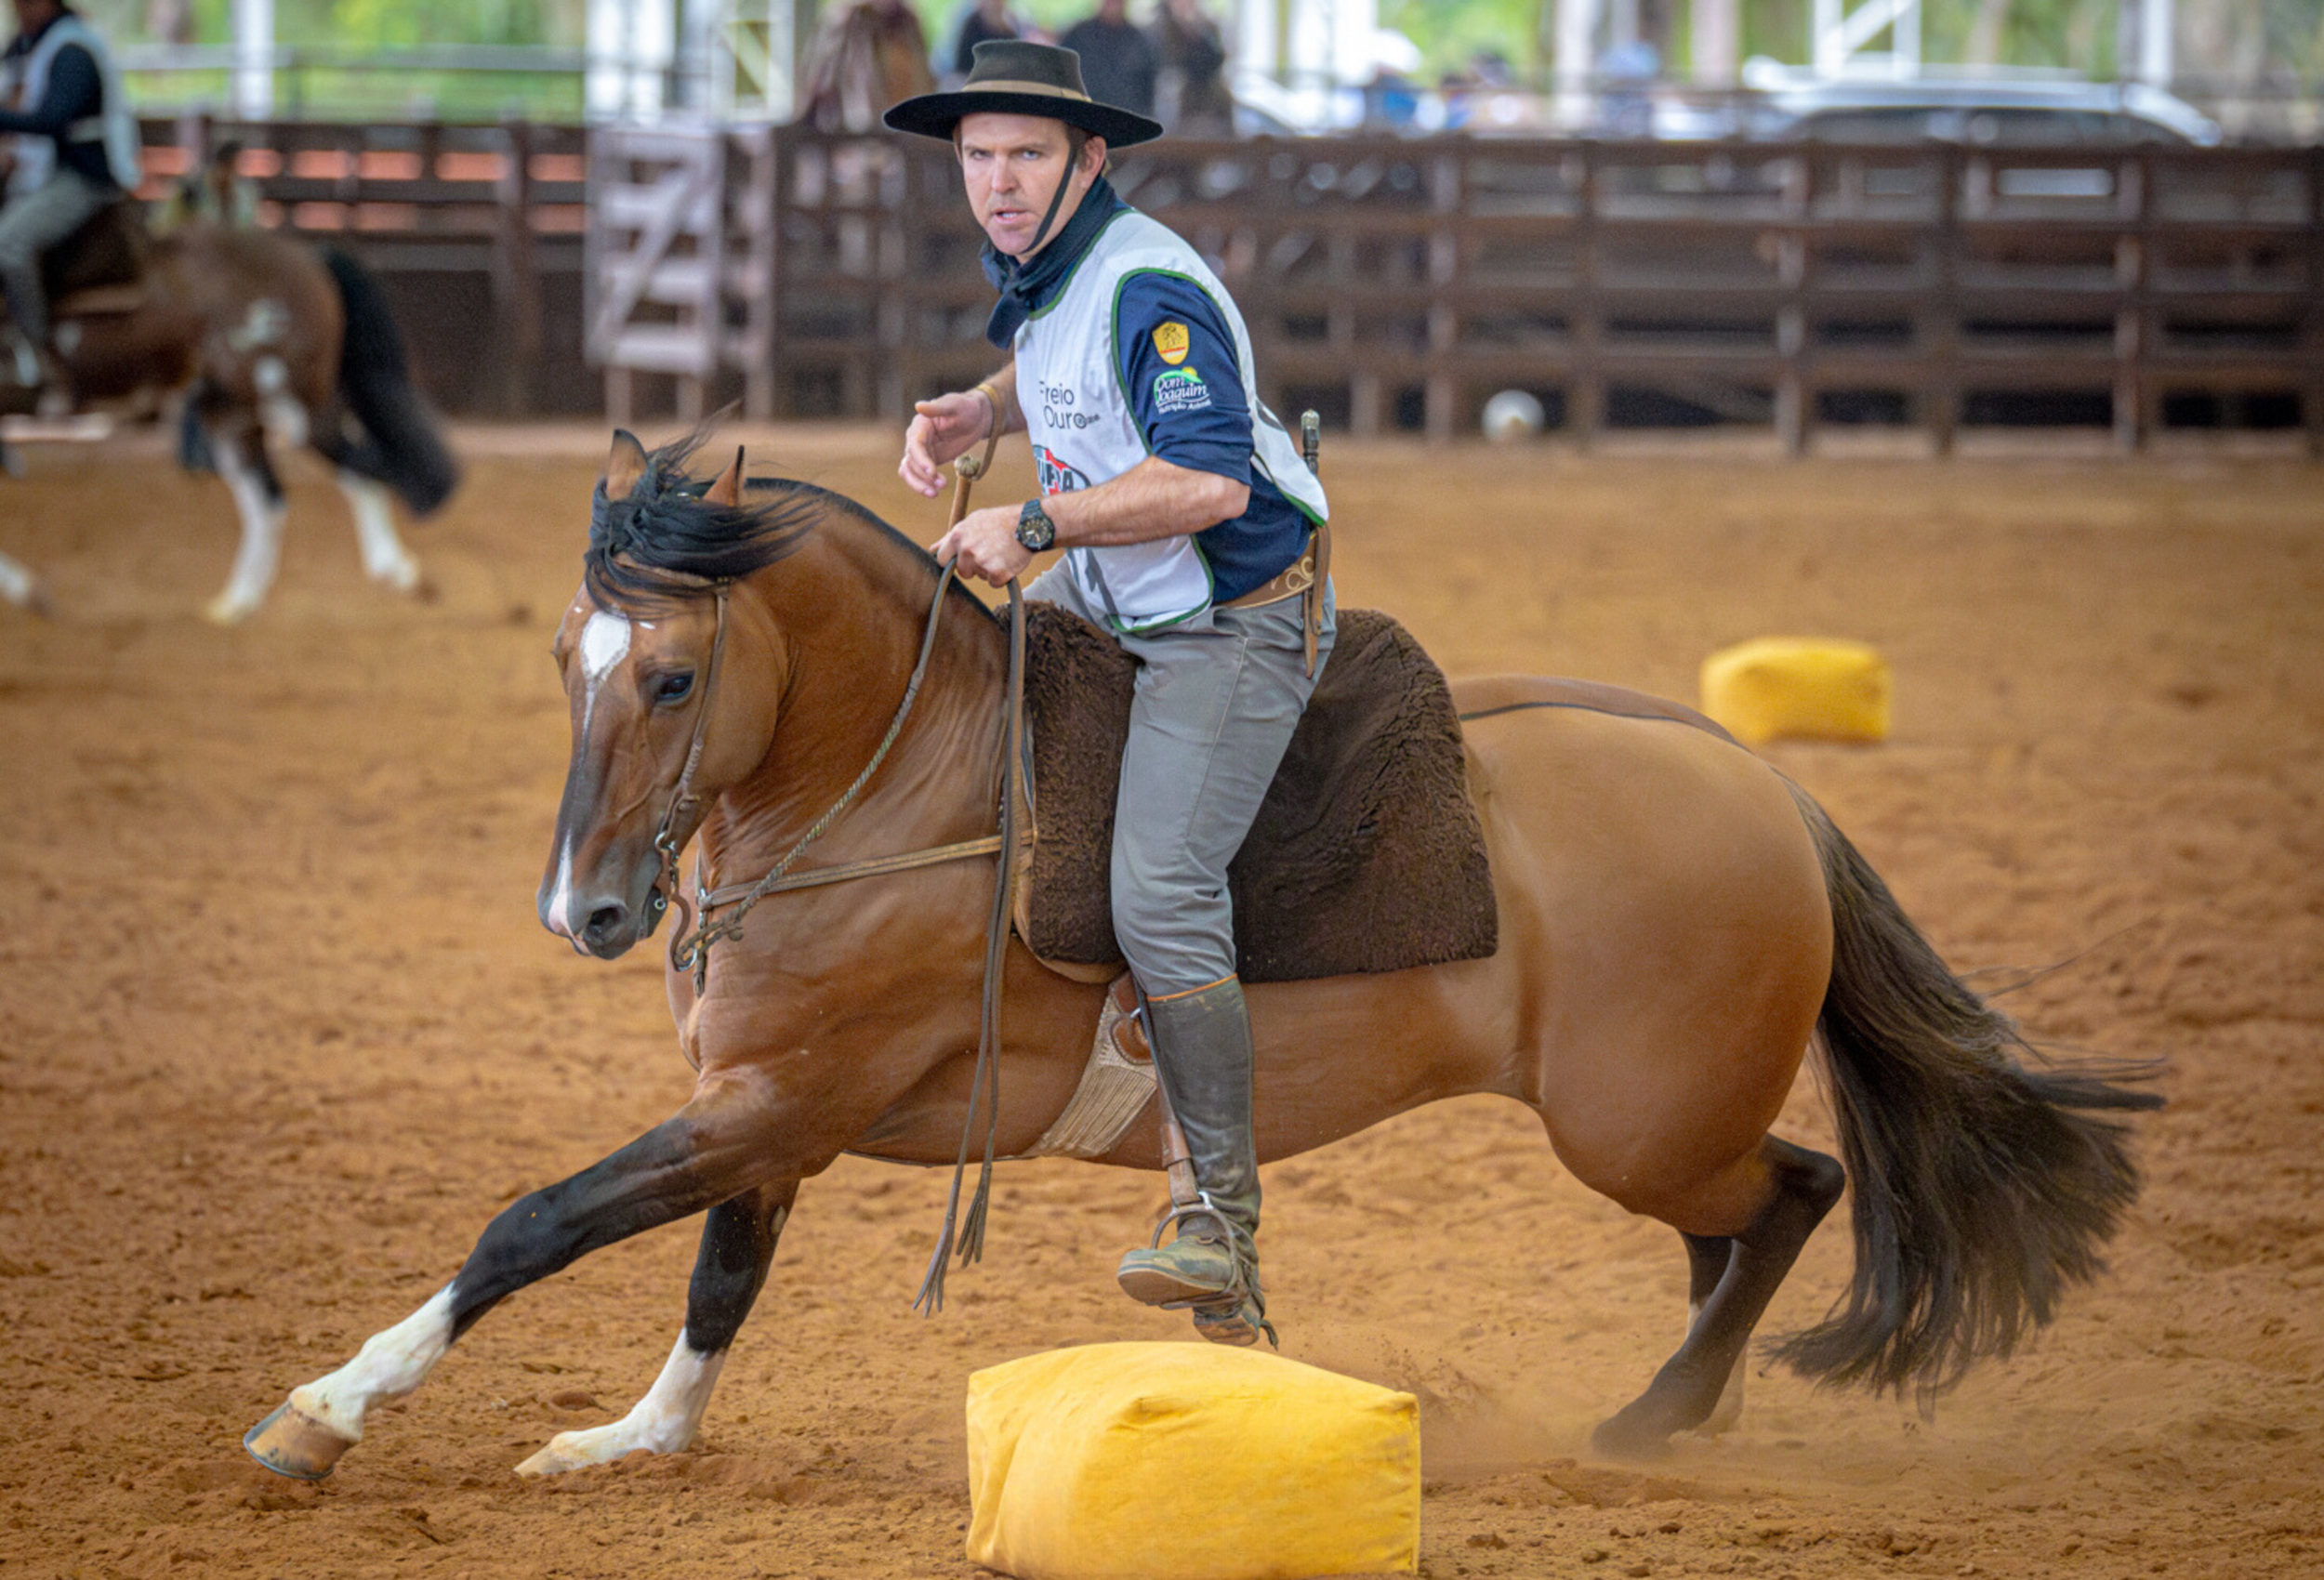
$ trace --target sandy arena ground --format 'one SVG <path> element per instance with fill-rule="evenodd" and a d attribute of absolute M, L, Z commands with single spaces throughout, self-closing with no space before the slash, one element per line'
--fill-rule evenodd
<path fill-rule="evenodd" d="M 1110 1270 L 1159 1199 L 1155 1180 L 1054 1162 L 1005 1170 L 990 1252 L 933 1323 L 907 1310 L 941 1208 L 942 1178 L 850 1159 L 810 1186 L 693 1452 L 535 1484 L 509 1469 L 553 1432 L 624 1412 L 654 1376 L 679 1325 L 695 1231 L 678 1225 L 597 1256 L 499 1310 L 319 1488 L 271 1479 L 244 1459 L 241 1431 L 438 1286 L 502 1204 L 588 1163 L 672 1110 L 689 1087 L 657 985 L 657 947 L 608 966 L 575 959 L 532 911 L 566 753 L 566 714 L 546 648 L 574 583 L 600 435 L 470 433 L 471 480 L 444 519 L 412 534 L 439 595 L 416 605 L 364 584 L 337 493 L 302 464 L 276 599 L 241 630 L 200 622 L 233 547 L 225 490 L 177 475 L 152 443 L 35 454 L 29 481 L 0 483 L 0 547 L 49 573 L 60 615 L 0 623 L 0 1573 L 20 1575 L 964 1575 L 963 1382 L 973 1369 L 1050 1345 L 1185 1334 L 1117 1295 Z M 1417 1390 L 1427 1431 L 1426 1575 L 2324 1575 L 2324 471 L 2268 457 L 1777 463 L 1712 448 L 1603 455 L 1329 448 L 1343 602 L 1392 608 L 1451 670 L 1590 675 L 1690 699 L 1703 653 L 1759 633 L 1842 634 L 1880 644 L 1897 672 L 1896 737 L 1878 749 L 1781 744 L 1770 755 L 1821 797 L 1960 968 L 2060 967 L 2011 1001 L 2052 1041 L 2169 1061 L 2170 1110 L 2139 1126 L 2149 1187 L 2115 1248 L 2114 1271 L 2015 1363 L 1986 1366 L 1927 1422 L 1905 1406 L 1758 1372 L 1743 1429 L 1644 1470 L 1591 1461 L 1586 1430 L 1644 1385 L 1684 1327 L 1680 1245 L 1564 1177 L 1527 1113 L 1487 1099 L 1438 1106 L 1268 1171 L 1270 1293 L 1289 1355 Z M 888 434 L 798 428 L 759 438 L 753 456 L 855 494 L 926 540 L 940 516 L 894 482 Z M 1835 1214 L 1776 1302 L 1774 1326 L 1811 1319 L 1842 1289 L 1850 1250 Z M 1804 1077 L 1786 1129 L 1819 1144 L 1829 1123 Z"/>

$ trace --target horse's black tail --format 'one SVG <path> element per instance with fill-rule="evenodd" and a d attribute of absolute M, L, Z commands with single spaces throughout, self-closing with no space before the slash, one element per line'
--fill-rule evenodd
<path fill-rule="evenodd" d="M 317 434 L 317 446 L 333 463 L 388 485 L 418 515 L 427 516 L 443 504 L 460 481 L 459 467 L 409 378 L 402 338 L 378 283 L 353 257 L 335 247 L 322 254 L 342 297 L 345 324 L 339 373 L 339 393 L 363 431 L 356 438 L 333 429 Z"/>
<path fill-rule="evenodd" d="M 2003 1355 L 2054 1315 L 2063 1291 L 2103 1271 L 2102 1248 L 2140 1186 L 2123 1124 L 2087 1113 L 2159 1108 L 2160 1097 L 2117 1084 L 2154 1073 L 2151 1064 L 2031 1068 L 2022 1060 L 2040 1060 L 2013 1021 L 1955 976 L 1904 913 L 1878 875 L 1807 795 L 1792 787 L 1820 854 L 1834 918 L 1834 958 L 1819 1027 L 1844 1163 L 1852 1183 L 1855 1267 L 1851 1288 L 1820 1323 L 1777 1341 L 1775 1355 L 1821 1383 L 1917 1391 L 1925 1405 L 1981 1357 Z"/>

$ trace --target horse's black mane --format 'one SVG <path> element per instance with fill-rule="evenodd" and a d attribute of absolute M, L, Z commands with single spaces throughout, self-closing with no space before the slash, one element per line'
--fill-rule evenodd
<path fill-rule="evenodd" d="M 848 503 L 813 485 L 770 479 L 751 486 L 757 496 L 730 507 L 704 500 L 707 481 L 689 475 L 686 465 L 709 436 L 702 428 L 649 453 L 637 486 L 624 498 L 609 499 L 601 481 L 593 499 L 584 578 L 593 599 L 607 606 L 693 599 L 706 592 L 705 584 L 741 578 L 782 560 L 799 547 L 829 505 Z"/>
<path fill-rule="evenodd" d="M 705 596 L 713 583 L 740 578 L 780 560 L 798 549 L 820 520 L 834 512 L 854 517 L 907 553 L 934 579 L 942 569 L 925 548 L 852 499 L 810 482 L 786 478 L 746 478 L 743 502 L 734 507 L 712 505 L 702 498 L 708 481 L 689 475 L 686 464 L 710 436 L 706 427 L 649 453 L 640 481 L 625 499 L 608 500 L 601 481 L 594 494 L 588 546 L 585 553 L 585 582 L 593 599 L 604 607 L 626 607 L 683 601 Z M 952 591 L 988 621 L 993 612 L 957 581 Z"/>

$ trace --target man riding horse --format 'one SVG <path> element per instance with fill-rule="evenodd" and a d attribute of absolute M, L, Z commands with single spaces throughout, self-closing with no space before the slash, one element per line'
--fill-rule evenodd
<path fill-rule="evenodd" d="M 1230 295 L 1191 244 L 1119 200 L 1104 176 L 1108 151 L 1161 135 L 1154 120 L 1089 99 L 1075 52 L 1032 43 L 981 43 L 964 87 L 898 103 L 884 117 L 891 128 L 951 140 L 985 245 L 984 270 L 1001 293 L 986 335 L 1012 362 L 975 388 L 918 404 L 899 473 L 925 495 L 939 492 L 939 467 L 991 435 L 1029 430 L 1041 496 L 966 515 L 934 550 L 966 573 L 1003 586 L 1052 546 L 1067 553 L 1027 589 L 1109 631 L 1140 664 L 1114 825 L 1112 913 L 1171 1113 L 1184 1132 L 1200 1197 L 1178 1214 L 1174 1243 L 1125 1255 L 1117 1275 L 1124 1291 L 1146 1304 L 1191 1308 L 1205 1337 L 1248 1345 L 1266 1327 L 1254 1247 L 1261 1196 L 1251 1116 L 1252 1044 L 1235 952 L 1227 872 L 1272 782 L 1334 639 L 1323 491 L 1292 440 L 1259 398 L 1248 336 Z"/>
<path fill-rule="evenodd" d="M 0 108 L 0 133 L 17 133 L 8 202 L 0 211 L 0 283 L 17 337 L 15 362 L 18 383 L 40 389 L 42 408 L 68 409 L 72 399 L 68 381 L 51 349 L 49 308 L 42 278 L 42 259 L 141 180 L 139 132 L 117 72 L 102 40 L 64 0 L 14 0 L 20 31 L 0 59 L 7 79 L 7 104 Z"/>

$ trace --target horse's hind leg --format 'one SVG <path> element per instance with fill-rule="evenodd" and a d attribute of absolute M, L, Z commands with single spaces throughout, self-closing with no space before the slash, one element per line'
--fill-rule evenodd
<path fill-rule="evenodd" d="M 1728 1257 L 1685 1339 L 1643 1394 L 1595 1430 L 1591 1446 L 1602 1454 L 1636 1457 L 1658 1453 L 1671 1435 L 1710 1421 L 1745 1355 L 1750 1336 L 1806 1240 L 1841 1195 L 1845 1178 L 1838 1161 L 1769 1136 L 1750 1161 L 1766 1178 L 1766 1197 L 1750 1223 L 1734 1236 Z M 1708 1271 L 1713 1257 L 1709 1244 L 1698 1257 L 1695 1239 L 1689 1238 L 1690 1265 L 1697 1281 Z"/>
<path fill-rule="evenodd" d="M 337 471 L 337 480 L 354 518 L 364 573 L 373 579 L 403 593 L 416 592 L 421 586 L 420 565 L 403 542 L 395 528 L 388 490 L 381 483 L 343 467 Z"/>
<path fill-rule="evenodd" d="M 370 1406 L 414 1391 L 461 1334 L 499 1300 L 590 1252 L 729 1199 L 752 1183 L 758 1130 L 754 1099 L 722 1086 L 700 1093 L 679 1114 L 585 1171 L 515 1202 L 491 1222 L 453 1280 L 406 1320 L 373 1336 L 351 1362 L 327 1376 L 293 1390 L 288 1401 L 244 1437 L 244 1446 L 262 1466 L 296 1479 L 320 1480 L 361 1437 Z"/>
<path fill-rule="evenodd" d="M 691 1284 L 685 1326 L 655 1383 L 623 1419 L 604 1426 L 561 1433 L 516 1468 L 521 1476 L 548 1475 L 616 1460 L 632 1452 L 676 1453 L 692 1442 L 731 1345 L 762 1286 L 799 1183 L 788 1179 L 757 1188 L 709 1209 Z"/>
<path fill-rule="evenodd" d="M 261 607 L 276 576 L 286 507 L 283 490 L 266 452 L 264 429 L 253 416 L 223 421 L 205 415 L 205 425 L 213 464 L 233 496 L 242 526 L 242 539 L 227 586 L 205 608 L 206 617 L 220 625 L 237 624 Z"/>
<path fill-rule="evenodd" d="M 1698 1236 L 1681 1232 L 1689 1257 L 1689 1328 L 1691 1333 L 1722 1281 L 1733 1257 L 1736 1242 L 1730 1236 Z M 1697 1429 L 1706 1435 L 1718 1435 L 1733 1429 L 1741 1417 L 1750 1355 L 1748 1345 L 1739 1351 L 1711 1415 Z"/>

